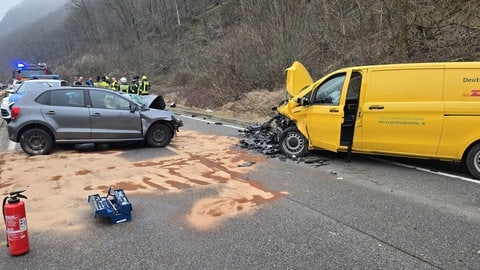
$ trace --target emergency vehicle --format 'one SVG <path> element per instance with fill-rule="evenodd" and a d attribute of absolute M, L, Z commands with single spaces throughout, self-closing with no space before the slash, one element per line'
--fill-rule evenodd
<path fill-rule="evenodd" d="M 41 75 L 51 75 L 52 73 L 49 69 L 46 63 L 31 64 L 27 64 L 22 62 L 18 63 L 17 63 L 15 68 L 12 72 L 12 84 L 14 85 L 19 81 L 23 81 L 28 80 L 32 77 L 30 76 Z"/>

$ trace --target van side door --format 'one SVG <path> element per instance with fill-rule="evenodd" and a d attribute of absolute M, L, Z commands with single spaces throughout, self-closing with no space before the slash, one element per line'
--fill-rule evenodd
<path fill-rule="evenodd" d="M 359 119 L 361 128 L 361 150 L 365 152 L 415 156 L 420 157 L 431 157 L 436 156 L 443 125 L 444 117 L 443 89 L 444 79 L 444 68 L 440 66 L 426 67 L 406 67 L 369 70 L 367 86 L 363 91 L 364 99 L 361 103 L 361 111 Z"/>

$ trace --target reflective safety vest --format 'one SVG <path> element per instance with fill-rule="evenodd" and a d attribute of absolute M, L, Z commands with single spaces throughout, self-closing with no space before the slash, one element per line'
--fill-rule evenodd
<path fill-rule="evenodd" d="M 110 87 L 111 89 L 115 90 L 119 90 L 119 85 L 118 81 L 113 81 Z"/>
<path fill-rule="evenodd" d="M 101 81 L 98 86 L 99 87 L 103 88 L 107 88 L 108 90 L 109 86 L 109 82 L 108 84 L 106 81 Z"/>
<path fill-rule="evenodd" d="M 130 93 L 131 93 L 140 95 L 141 93 L 140 92 L 140 88 L 138 82 L 134 82 L 130 85 L 129 92 Z"/>
<path fill-rule="evenodd" d="M 141 91 L 139 91 L 141 95 L 148 95 L 149 93 L 150 84 L 148 80 L 143 80 L 142 82 L 141 80 L 140 90 Z"/>
<path fill-rule="evenodd" d="M 119 87 L 119 91 L 121 92 L 128 93 L 129 91 L 130 86 L 127 84 L 120 84 Z"/>

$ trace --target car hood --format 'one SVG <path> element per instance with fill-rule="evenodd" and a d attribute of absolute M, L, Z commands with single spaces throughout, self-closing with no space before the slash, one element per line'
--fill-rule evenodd
<path fill-rule="evenodd" d="M 307 86 L 312 84 L 313 82 L 312 78 L 306 68 L 299 61 L 295 61 L 290 67 L 286 69 L 286 87 L 287 91 L 291 96 L 295 96 L 303 89 Z"/>
<path fill-rule="evenodd" d="M 164 102 L 163 96 L 157 95 L 143 95 L 145 96 L 141 96 L 146 105 L 147 108 L 163 110 L 166 108 L 165 100 Z"/>

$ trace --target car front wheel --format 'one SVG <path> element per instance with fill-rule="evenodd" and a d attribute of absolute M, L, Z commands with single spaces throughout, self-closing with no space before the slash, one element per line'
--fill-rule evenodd
<path fill-rule="evenodd" d="M 474 146 L 469 150 L 465 160 L 466 165 L 469 171 L 475 179 L 480 179 L 480 144 L 477 144 Z"/>
<path fill-rule="evenodd" d="M 292 157 L 300 157 L 306 155 L 308 152 L 308 140 L 300 133 L 296 127 L 289 127 L 284 130 L 280 135 L 279 140 L 279 147 L 281 152 L 286 155 Z"/>
<path fill-rule="evenodd" d="M 145 138 L 147 143 L 152 147 L 164 147 L 169 144 L 173 136 L 173 132 L 172 129 L 165 124 L 161 123 L 157 124 L 155 124 L 151 126 L 147 133 L 146 138 Z"/>
<path fill-rule="evenodd" d="M 23 151 L 30 155 L 46 155 L 51 153 L 53 149 L 54 144 L 52 136 L 47 132 L 42 129 L 34 128 L 26 131 L 21 135 L 20 142 L 21 147 Z"/>

